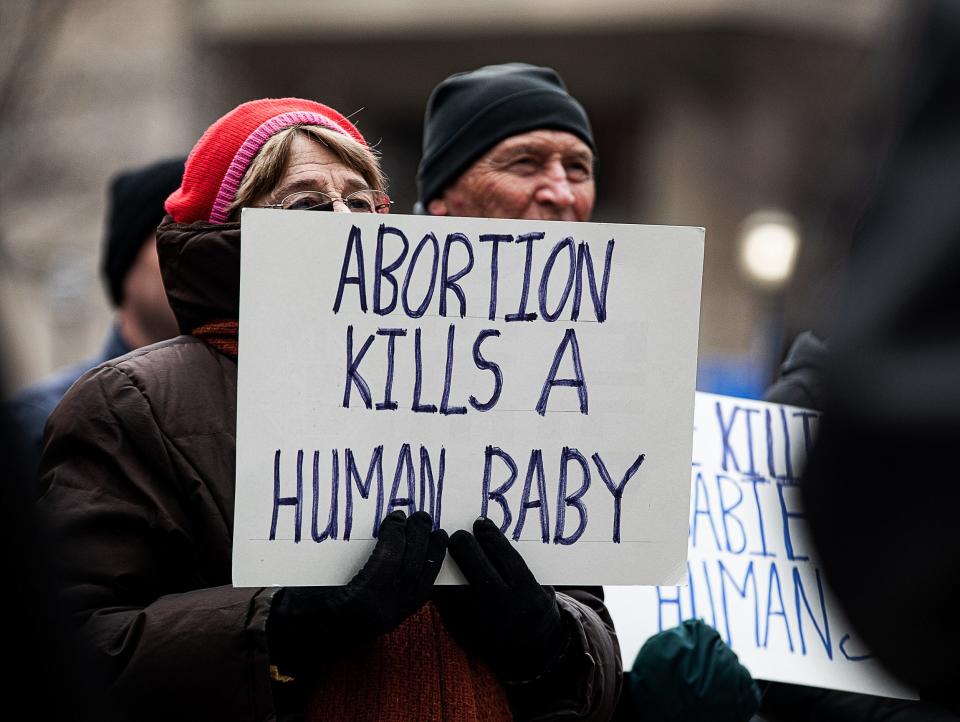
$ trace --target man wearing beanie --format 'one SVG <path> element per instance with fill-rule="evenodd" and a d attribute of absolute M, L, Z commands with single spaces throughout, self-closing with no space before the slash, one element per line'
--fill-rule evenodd
<path fill-rule="evenodd" d="M 69 387 L 86 371 L 109 359 L 124 355 L 132 350 L 177 335 L 178 329 L 161 280 L 154 233 L 164 215 L 164 202 L 169 194 L 179 186 L 184 167 L 184 158 L 159 161 L 149 165 L 125 170 L 116 174 L 109 183 L 108 210 L 102 261 L 102 273 L 115 314 L 113 324 L 99 353 L 55 372 L 50 376 L 22 390 L 8 401 L 8 411 L 22 438 L 25 460 L 34 475 L 41 453 L 44 427 L 48 417 Z"/>
<path fill-rule="evenodd" d="M 434 215 L 542 220 L 590 221 L 595 199 L 596 144 L 587 114 L 553 69 L 521 63 L 506 63 L 455 74 L 442 81 L 430 94 L 425 115 L 422 158 L 417 171 L 418 201 L 414 211 Z M 672 719 L 707 719 L 722 704 L 737 712 L 711 718 L 733 722 L 748 720 L 756 708 L 755 684 L 729 648 L 715 635 L 691 635 L 689 626 L 666 631 L 648 641 L 642 659 L 671 659 L 671 666 L 665 673 L 673 684 L 639 678 L 645 666 L 638 661 L 625 676 L 613 622 L 604 604 L 602 587 L 557 588 L 603 622 L 610 644 L 590 650 L 596 666 L 584 676 L 582 688 L 557 691 L 558 699 L 579 694 L 583 718 L 626 720 L 662 718 L 652 711 L 673 710 Z M 470 550 L 458 531 L 450 538 L 449 551 L 456 558 Z M 617 704 L 624 678 L 629 686 Z M 684 677 L 684 669 L 697 671 Z M 604 648 L 610 655 L 597 654 Z"/>
<path fill-rule="evenodd" d="M 596 152 L 591 125 L 583 108 L 568 92 L 560 76 L 553 69 L 518 63 L 508 63 L 452 75 L 436 87 L 428 100 L 423 135 L 423 154 L 417 173 L 418 211 L 436 215 L 564 220 L 589 221 L 595 197 L 593 169 Z"/>

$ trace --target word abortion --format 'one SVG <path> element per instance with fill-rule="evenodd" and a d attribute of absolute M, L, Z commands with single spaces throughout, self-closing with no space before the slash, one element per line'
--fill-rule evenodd
<path fill-rule="evenodd" d="M 472 240 L 463 233 L 455 232 L 447 235 L 442 246 L 434 233 L 428 232 L 419 242 L 413 252 L 409 253 L 410 243 L 402 230 L 381 223 L 377 235 L 372 284 L 373 313 L 384 316 L 395 312 L 399 301 L 406 316 L 413 319 L 422 317 L 432 303 L 435 291 L 439 297 L 438 312 L 441 317 L 448 316 L 448 294 L 455 296 L 458 303 L 458 315 L 462 318 L 468 315 L 468 299 L 460 282 L 474 270 L 476 256 Z M 586 276 L 596 320 L 601 323 L 607 318 L 606 299 L 615 242 L 612 238 L 606 246 L 602 279 L 599 284 L 589 243 L 576 244 L 570 235 L 555 243 L 544 264 L 538 286 L 538 311 L 528 310 L 533 268 L 533 244 L 545 238 L 546 233 L 538 231 L 515 236 L 508 234 L 479 234 L 478 242 L 491 244 L 487 319 L 492 321 L 498 318 L 500 246 L 525 245 L 524 268 L 518 310 L 501 317 L 507 322 L 543 320 L 553 322 L 558 320 L 570 301 L 569 321 L 579 320 Z M 368 312 L 367 283 L 361 228 L 353 225 L 347 242 L 333 310 L 336 315 L 340 310 L 347 285 L 357 286 L 359 309 Z M 422 272 L 428 273 L 427 287 L 418 303 L 414 306 L 410 300 L 412 281 Z M 554 309 L 548 309 L 548 286 L 555 276 L 562 278 L 564 286 Z M 399 240 L 403 248 L 394 260 L 384 262 L 385 240 L 389 235 Z M 450 270 L 451 252 L 459 246 L 467 256 L 463 265 L 455 271 Z M 564 252 L 568 260 L 565 275 L 557 261 Z M 401 287 L 397 276 L 409 256 Z M 389 300 L 383 301 L 384 284 L 391 286 Z M 430 259 L 421 261 L 425 248 L 430 248 Z M 356 275 L 349 275 L 352 259 L 356 267 Z"/>

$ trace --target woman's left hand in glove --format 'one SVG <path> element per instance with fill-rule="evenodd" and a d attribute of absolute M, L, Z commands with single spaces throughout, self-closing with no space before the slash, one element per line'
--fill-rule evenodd
<path fill-rule="evenodd" d="M 546 673 L 561 655 L 570 638 L 552 587 L 540 585 L 516 549 L 492 521 L 482 517 L 473 524 L 473 534 L 461 529 L 450 536 L 448 550 L 458 565 L 469 584 L 461 587 L 435 587 L 434 599 L 449 630 L 465 647 L 481 655 L 506 682 L 530 681 Z"/>

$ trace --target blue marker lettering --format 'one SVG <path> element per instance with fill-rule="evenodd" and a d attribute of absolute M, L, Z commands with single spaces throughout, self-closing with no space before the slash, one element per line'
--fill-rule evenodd
<path fill-rule="evenodd" d="M 716 483 L 722 523 L 725 535 L 725 545 L 726 551 L 735 554 L 740 554 L 745 551 L 747 544 L 747 537 L 745 528 L 740 519 L 731 512 L 742 504 L 743 493 L 736 481 L 722 474 L 716 474 Z M 734 488 L 738 495 L 735 503 L 729 506 L 725 505 L 723 489 L 723 482 L 726 482 Z M 740 544 L 738 548 L 734 548 L 731 543 L 730 527 L 727 520 L 732 517 L 739 530 Z"/>
<path fill-rule="evenodd" d="M 776 563 L 771 562 L 768 580 L 768 585 L 766 606 L 767 610 L 766 615 L 763 645 L 764 649 L 768 647 L 771 617 L 778 616 L 782 618 L 784 627 L 786 634 L 790 652 L 794 651 L 791 633 L 783 599 L 780 578 L 777 568 Z M 779 603 L 779 610 L 775 612 L 772 604 L 773 600 L 774 586 L 776 590 L 776 597 Z"/>
<path fill-rule="evenodd" d="M 581 537 L 586 528 L 588 521 L 587 509 L 581 499 L 589 489 L 591 477 L 589 466 L 585 457 L 575 448 L 563 447 L 561 455 L 558 491 L 557 516 L 555 531 L 553 540 L 555 544 L 572 545 Z M 568 464 L 570 460 L 578 462 L 582 470 L 582 483 L 579 489 L 572 494 L 567 495 Z M 565 534 L 566 507 L 572 507 L 576 509 L 579 515 L 579 521 L 576 530 L 570 535 Z"/>
<path fill-rule="evenodd" d="M 852 655 L 846 651 L 846 643 L 850 640 L 851 636 L 847 634 L 840 639 L 838 646 L 845 659 L 857 662 L 871 659 L 874 655 L 867 653 L 860 655 Z"/>
<path fill-rule="evenodd" d="M 754 551 L 750 551 L 751 555 L 763 557 L 776 557 L 775 553 L 768 550 L 765 537 L 765 527 L 763 517 L 762 506 L 759 498 L 758 485 L 763 484 L 768 484 L 769 480 L 761 476 L 755 475 L 756 476 L 746 477 L 747 482 L 751 484 L 753 493 L 754 504 L 757 517 L 759 533 L 760 533 L 761 548 L 759 552 Z"/>
<path fill-rule="evenodd" d="M 432 465 L 428 450 L 421 445 L 420 452 L 420 499 L 419 510 L 425 510 L 424 500 L 426 495 L 426 489 L 429 488 L 429 513 L 433 521 L 433 530 L 439 529 L 441 520 L 443 487 L 445 472 L 445 448 L 441 446 L 438 465 L 438 471 L 435 482 Z"/>
<path fill-rule="evenodd" d="M 423 377 L 422 370 L 421 330 L 418 326 L 415 330 L 414 342 L 415 356 L 415 382 L 413 396 L 412 411 L 419 413 L 437 413 L 437 408 L 435 404 L 421 404 L 422 381 Z"/>
<path fill-rule="evenodd" d="M 487 402 L 480 403 L 474 395 L 470 395 L 468 400 L 472 407 L 478 411 L 485 412 L 493 408 L 499 399 L 503 384 L 503 376 L 500 366 L 496 363 L 485 359 L 480 350 L 481 345 L 487 337 L 500 337 L 500 331 L 495 329 L 482 329 L 478 335 L 473 346 L 473 356 L 474 362 L 478 369 L 490 371 L 494 377 L 494 388 L 490 398 Z"/>
<path fill-rule="evenodd" d="M 518 321 L 530 321 L 538 318 L 535 312 L 526 313 L 526 309 L 529 293 L 533 254 L 533 241 L 542 239 L 546 235 L 542 232 L 534 232 L 521 235 L 516 239 L 516 243 L 527 243 L 521 295 L 518 312 L 513 314 L 507 314 L 504 318 L 505 322 Z"/>
<path fill-rule="evenodd" d="M 397 402 L 391 399 L 394 373 L 395 339 L 399 336 L 406 336 L 406 330 L 399 328 L 379 328 L 376 333 L 379 335 L 388 337 L 387 350 L 387 369 L 384 388 L 384 401 L 376 404 L 376 410 L 396 410 L 398 406 Z"/>
<path fill-rule="evenodd" d="M 546 485 L 542 459 L 542 449 L 532 449 L 523 489 L 518 520 L 513 532 L 512 538 L 515 542 L 520 539 L 526 515 L 528 509 L 539 508 L 539 513 L 541 532 L 541 540 L 544 544 L 549 542 L 549 527 L 548 510 L 545 502 L 546 498 Z M 530 501 L 531 484 L 534 475 L 536 475 L 537 499 Z"/>
<path fill-rule="evenodd" d="M 797 555 L 794 550 L 793 541 L 790 526 L 790 519 L 804 519 L 806 515 L 801 512 L 788 511 L 786 501 L 784 494 L 784 490 L 791 487 L 786 486 L 781 483 L 777 483 L 777 488 L 781 512 L 784 540 L 788 560 L 793 561 L 808 561 L 809 557 L 805 555 Z"/>
<path fill-rule="evenodd" d="M 399 229 L 381 224 L 378 231 L 378 236 L 376 249 L 373 299 L 374 305 L 374 312 L 380 315 L 387 315 L 395 309 L 399 293 L 398 283 L 393 274 L 402 264 L 409 250 L 409 243 L 403 232 Z M 388 234 L 397 235 L 402 241 L 402 251 L 396 259 L 387 266 L 383 266 L 384 237 Z M 386 279 L 392 288 L 392 296 L 390 302 L 384 307 L 381 302 L 381 287 L 382 279 Z"/>
<path fill-rule="evenodd" d="M 540 397 L 535 408 L 539 415 L 545 415 L 550 394 L 553 387 L 558 386 L 573 387 L 577 389 L 580 406 L 580 413 L 588 415 L 588 398 L 587 387 L 582 365 L 575 329 L 567 329 L 561 342 L 557 349 L 548 375 L 544 383 Z M 575 377 L 571 379 L 557 379 L 556 376 L 567 345 L 571 347 L 571 356 Z"/>
<path fill-rule="evenodd" d="M 439 316 L 447 317 L 447 289 L 452 290 L 460 302 L 459 316 L 463 318 L 467 312 L 467 302 L 464 292 L 457 282 L 469 273 L 474 265 L 474 256 L 472 246 L 468 238 L 463 233 L 450 233 L 445 240 L 442 261 Z M 449 274 L 449 262 L 450 252 L 454 243 L 462 244 L 467 251 L 468 259 L 463 268 L 453 274 Z"/>
<path fill-rule="evenodd" d="M 346 488 L 344 541 L 348 541 L 351 537 L 353 513 L 353 500 L 352 489 L 355 484 L 362 498 L 367 499 L 370 495 L 372 482 L 376 473 L 377 490 L 375 515 L 374 515 L 372 536 L 376 539 L 382 517 L 383 499 L 384 495 L 382 462 L 383 446 L 379 445 L 374 450 L 363 483 L 361 482 L 353 451 L 350 447 L 345 450 L 345 466 L 344 481 Z"/>
<path fill-rule="evenodd" d="M 481 517 L 489 517 L 488 510 L 488 502 L 492 500 L 499 504 L 503 512 L 504 519 L 500 526 L 501 532 L 506 533 L 512 520 L 512 515 L 504 494 L 512 487 L 516 479 L 518 470 L 516 464 L 510 455 L 498 447 L 488 445 L 485 449 L 485 460 L 482 491 Z M 498 457 L 506 464 L 510 472 L 508 479 L 495 489 L 491 489 L 492 457 Z"/>
<path fill-rule="evenodd" d="M 599 453 L 593 453 L 592 458 L 605 485 L 614 498 L 614 516 L 612 542 L 620 543 L 622 499 L 626 484 L 637 472 L 645 459 L 645 455 L 641 453 L 627 471 L 618 484 L 614 483 Z"/>
<path fill-rule="evenodd" d="M 588 244 L 582 241 L 578 247 L 574 297 L 571 320 L 576 321 L 579 317 L 583 284 L 583 271 L 586 266 L 591 297 L 594 307 L 594 314 L 597 321 L 601 323 L 605 321 L 607 316 L 606 305 L 607 294 L 612 266 L 612 258 L 615 242 L 612 238 L 607 244 L 604 263 L 603 279 L 599 291 L 597 287 L 595 271 Z"/>
<path fill-rule="evenodd" d="M 355 284 L 358 288 L 360 309 L 366 314 L 367 310 L 367 304 L 365 288 L 365 276 L 361 236 L 361 230 L 356 226 L 352 226 L 345 251 L 333 312 L 338 313 L 341 305 L 345 284 Z M 355 250 L 357 259 L 357 275 L 353 276 L 348 275 L 351 252 Z"/>
<path fill-rule="evenodd" d="M 657 616 L 658 632 L 662 632 L 664 629 L 673 627 L 679 625 L 683 620 L 680 593 L 680 586 L 668 588 L 676 590 L 676 596 L 666 597 L 663 592 L 669 587 L 656 586 L 657 604 Z M 663 607 L 668 605 L 676 607 L 676 622 L 672 622 L 668 625 L 664 625 L 663 612 Z"/>
<path fill-rule="evenodd" d="M 463 406 L 449 406 L 449 400 L 452 384 L 452 380 L 454 360 L 455 325 L 451 323 L 448 328 L 447 343 L 447 354 L 446 358 L 444 387 L 442 397 L 440 409 L 440 414 L 445 415 L 450 415 L 465 414 L 467 409 Z"/>
<path fill-rule="evenodd" d="M 343 403 L 344 408 L 350 408 L 351 388 L 355 383 L 362 397 L 366 409 L 372 409 L 372 397 L 369 387 L 358 371 L 358 367 L 374 339 L 374 335 L 370 334 L 355 358 L 353 354 L 353 326 L 349 324 L 347 328 L 346 351 L 346 376 Z"/>
<path fill-rule="evenodd" d="M 313 541 L 318 543 L 328 539 L 337 539 L 338 529 L 337 517 L 338 503 L 339 471 L 338 450 L 332 449 L 332 456 L 331 483 L 329 514 L 326 528 L 321 533 L 318 528 L 319 506 L 319 462 L 320 452 L 315 450 L 313 460 L 313 497 L 311 533 Z"/>
<path fill-rule="evenodd" d="M 439 245 L 436 236 L 432 233 L 427 233 L 422 239 L 413 252 L 406 272 L 402 289 L 402 303 L 405 313 L 412 318 L 419 318 L 423 316 L 431 301 L 435 287 L 439 257 Z M 411 309 L 408 302 L 409 285 L 421 253 L 428 242 L 432 243 L 433 251 L 433 257 L 428 286 L 423 299 L 418 307 Z"/>
<path fill-rule="evenodd" d="M 697 533 L 698 527 L 698 517 L 702 516 L 706 516 L 715 541 L 716 549 L 719 552 L 722 548 L 718 533 L 712 515 L 710 500 L 702 474 L 698 471 L 695 475 L 693 492 L 694 498 L 691 527 L 690 534 L 692 545 L 695 549 L 698 545 Z M 701 499 L 706 505 L 701 507 Z"/>
<path fill-rule="evenodd" d="M 484 243 L 489 242 L 493 244 L 491 248 L 491 268 L 489 301 L 488 320 L 496 320 L 498 288 L 498 267 L 499 245 L 502 243 L 511 243 L 515 240 L 512 235 L 498 234 L 483 234 L 479 236 L 479 242 Z"/>
<path fill-rule="evenodd" d="M 401 447 L 398 457 L 386 513 L 391 513 L 395 508 L 406 507 L 407 517 L 415 512 L 415 474 L 411 451 L 409 443 L 404 443 Z M 406 496 L 398 496 L 403 478 L 406 480 Z"/>
<path fill-rule="evenodd" d="M 576 267 L 576 253 L 573 238 L 568 236 L 556 244 L 549 254 L 542 273 L 538 295 L 540 314 L 547 322 L 554 322 L 561 314 L 569 296 L 573 284 Z M 569 267 L 566 281 L 555 311 L 551 313 L 547 308 L 548 296 L 548 285 L 558 255 L 565 247 L 568 251 L 569 259 Z"/>
<path fill-rule="evenodd" d="M 723 411 L 723 404 L 719 401 L 715 403 L 715 410 L 719 425 L 721 434 L 722 454 L 721 467 L 723 471 L 729 471 L 728 462 L 728 457 L 732 461 L 733 469 L 739 472 L 740 467 L 737 461 L 734 449 L 731 443 L 731 435 L 732 431 L 739 407 L 734 405 L 729 419 L 729 423 L 725 423 Z"/>
<path fill-rule="evenodd" d="M 728 645 L 733 646 L 726 591 L 726 580 L 729 579 L 738 596 L 746 600 L 748 592 L 748 582 L 752 584 L 754 619 L 754 627 L 755 647 L 760 648 L 758 594 L 753 560 L 748 563 L 744 574 L 742 586 L 737 584 L 735 579 L 721 559 L 717 561 L 721 583 L 721 595 L 725 621 L 726 640 Z"/>
<path fill-rule="evenodd" d="M 302 488 L 302 467 L 303 451 L 299 449 L 297 460 L 297 491 L 295 497 L 280 497 L 280 464 L 281 452 L 278 448 L 275 452 L 274 465 L 274 485 L 272 518 L 269 539 L 274 541 L 276 534 L 279 506 L 294 506 L 295 512 L 295 520 L 294 541 L 299 542 L 301 538 L 302 504 L 303 493 Z"/>
<path fill-rule="evenodd" d="M 746 417 L 745 431 L 749 458 L 749 468 L 746 473 L 752 475 L 757 473 L 755 461 L 751 416 L 760 413 L 760 409 L 748 408 L 741 408 Z"/>
<path fill-rule="evenodd" d="M 808 459 L 812 449 L 813 439 L 813 432 L 811 428 L 811 421 L 819 420 L 820 416 L 819 412 L 807 411 L 802 411 L 791 414 L 795 418 L 801 418 L 803 431 L 805 452 Z"/>
<path fill-rule="evenodd" d="M 818 623 L 808 602 L 798 569 L 794 566 L 793 573 L 796 609 L 802 654 L 806 655 L 806 646 L 803 631 L 803 620 L 801 612 L 801 599 L 809 617 L 823 645 L 829 659 L 833 659 L 828 615 L 826 609 L 824 593 L 820 576 L 819 570 L 815 569 L 815 575 L 823 628 Z"/>

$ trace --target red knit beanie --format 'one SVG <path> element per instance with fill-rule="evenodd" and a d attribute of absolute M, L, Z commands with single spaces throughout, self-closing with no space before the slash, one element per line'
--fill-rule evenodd
<path fill-rule="evenodd" d="M 180 187 L 167 198 L 165 208 L 177 223 L 189 223 L 200 221 L 223 223 L 227 221 L 227 210 L 234 199 L 244 174 L 259 150 L 270 137 L 287 127 L 300 124 L 318 125 L 346 136 L 366 147 L 366 141 L 354 125 L 338 112 L 322 104 L 300 98 L 257 99 L 240 105 L 223 116 L 207 129 L 189 154 Z"/>

